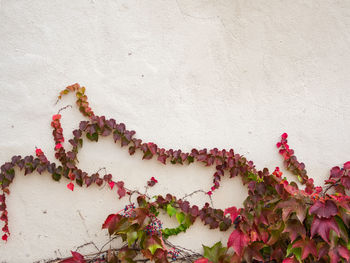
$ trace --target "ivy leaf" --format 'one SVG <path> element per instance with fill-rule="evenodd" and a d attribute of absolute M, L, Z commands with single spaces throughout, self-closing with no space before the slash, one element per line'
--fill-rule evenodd
<path fill-rule="evenodd" d="M 168 204 L 167 207 L 167 213 L 170 217 L 176 214 L 177 212 L 177 210 L 170 204 Z"/>
<path fill-rule="evenodd" d="M 228 240 L 227 245 L 229 247 L 233 247 L 234 251 L 241 257 L 244 249 L 248 244 L 249 239 L 248 238 L 243 232 L 237 229 L 231 233 L 231 234 Z"/>
<path fill-rule="evenodd" d="M 202 258 L 198 259 L 195 261 L 193 262 L 196 263 L 208 263 L 209 262 L 207 258 Z"/>
<path fill-rule="evenodd" d="M 338 245 L 329 251 L 330 261 L 331 263 L 335 263 L 342 262 L 340 259 L 341 256 L 343 258 L 347 261 L 345 262 L 349 262 L 350 257 L 350 253 L 348 249 L 346 247 L 339 245 Z"/>
<path fill-rule="evenodd" d="M 61 179 L 61 174 L 55 173 L 56 172 L 52 173 L 52 176 L 53 180 L 58 181 Z"/>
<path fill-rule="evenodd" d="M 336 216 L 335 219 L 338 225 L 340 232 L 339 230 L 340 234 L 340 237 L 347 243 L 349 241 L 349 237 L 348 234 L 347 229 L 342 219 L 340 218 L 342 217 Z"/>
<path fill-rule="evenodd" d="M 295 258 L 294 256 L 289 258 L 284 259 L 282 263 L 298 263 L 298 262 Z"/>
<path fill-rule="evenodd" d="M 306 216 L 306 209 L 304 203 L 296 199 L 292 198 L 291 198 L 285 201 L 279 202 L 277 206 L 276 205 L 276 209 L 281 208 L 282 208 L 282 217 L 283 221 L 286 221 L 294 211 L 301 223 L 303 222 Z"/>
<path fill-rule="evenodd" d="M 289 233 L 291 241 L 293 242 L 296 238 L 300 235 L 304 238 L 306 234 L 305 228 L 298 219 L 291 219 L 286 222 L 286 226 L 283 232 L 285 232 Z"/>
<path fill-rule="evenodd" d="M 77 252 L 71 251 L 73 257 L 66 259 L 60 262 L 65 263 L 86 263 L 86 261 L 85 261 L 83 256 L 79 253 Z"/>
<path fill-rule="evenodd" d="M 136 212 L 136 217 L 135 215 L 134 220 L 132 223 L 137 223 L 141 226 L 143 223 L 145 219 L 148 215 L 148 209 L 144 208 L 136 208 L 137 209 L 134 209 L 135 214 Z"/>
<path fill-rule="evenodd" d="M 292 254 L 293 254 L 293 255 L 292 259 L 293 258 L 295 257 L 300 263 L 301 259 L 301 248 L 298 247 L 294 248 L 293 248 L 292 244 L 289 244 L 287 248 L 287 256 L 288 256 Z M 293 262 L 292 260 L 291 262 Z"/>
<path fill-rule="evenodd" d="M 311 253 L 314 257 L 317 257 L 317 249 L 314 240 L 311 240 L 307 238 L 304 240 L 300 240 L 296 242 L 293 244 L 293 248 L 299 247 L 300 249 L 301 247 L 301 258 L 302 260 L 306 259 Z"/>
<path fill-rule="evenodd" d="M 118 259 L 112 254 L 109 250 L 107 256 L 108 263 L 119 263 L 118 258 L 121 262 L 133 262 L 135 261 L 131 260 L 137 256 L 137 252 L 133 249 L 130 249 L 126 247 L 119 250 L 117 255 Z M 116 261 L 111 261 L 114 260 Z"/>
<path fill-rule="evenodd" d="M 135 231 L 129 231 L 128 230 L 127 235 L 128 246 L 131 247 L 137 239 L 138 237 L 138 233 Z"/>
<path fill-rule="evenodd" d="M 311 226 L 311 235 L 312 237 L 316 234 L 320 235 L 323 239 L 324 240 L 329 243 L 329 234 L 331 229 L 333 229 L 338 235 L 339 236 L 340 235 L 339 228 L 336 222 L 333 217 L 331 218 L 319 218 L 316 216 L 315 216 Z"/>
<path fill-rule="evenodd" d="M 344 176 L 341 178 L 341 182 L 343 186 L 347 189 L 350 189 L 350 176 Z"/>
<path fill-rule="evenodd" d="M 88 133 L 86 133 L 86 137 L 90 140 L 92 141 L 96 141 L 97 143 L 98 139 L 98 133 L 96 132 L 92 134 Z"/>
<path fill-rule="evenodd" d="M 125 196 L 126 192 L 125 188 L 118 188 L 117 192 L 119 196 L 119 200 L 120 199 Z"/>
<path fill-rule="evenodd" d="M 154 255 L 157 249 L 162 249 L 162 247 L 160 239 L 156 236 L 150 236 L 146 238 L 145 242 L 146 248 L 150 251 L 152 255 Z"/>
<path fill-rule="evenodd" d="M 342 246 L 339 246 L 337 247 L 339 255 L 345 259 L 346 259 L 347 262 L 349 262 L 350 256 L 350 252 L 346 247 Z"/>
<path fill-rule="evenodd" d="M 176 214 L 176 218 L 180 225 L 184 220 L 185 218 L 185 214 L 182 212 L 177 212 Z"/>
<path fill-rule="evenodd" d="M 338 213 L 338 209 L 335 203 L 331 200 L 326 200 L 324 203 L 320 201 L 316 201 L 313 206 L 309 209 L 310 214 L 314 214 L 318 216 L 319 217 L 325 218 L 329 218 L 334 216 Z"/>
<path fill-rule="evenodd" d="M 232 224 L 233 223 L 238 215 L 240 214 L 241 210 L 242 209 L 238 209 L 234 206 L 232 207 L 230 207 L 224 210 L 224 215 L 226 216 L 228 213 L 230 216 Z"/>
<path fill-rule="evenodd" d="M 204 253 L 204 257 L 208 259 L 210 261 L 214 263 L 218 263 L 220 259 L 220 257 L 225 255 L 227 251 L 227 249 L 226 247 L 222 247 L 222 243 L 220 242 L 216 242 L 212 247 L 208 247 L 203 245 Z"/>
<path fill-rule="evenodd" d="M 104 229 L 108 228 L 109 234 L 112 235 L 114 231 L 116 225 L 122 218 L 122 216 L 118 214 L 110 214 L 106 219 L 102 226 L 102 229 Z"/>

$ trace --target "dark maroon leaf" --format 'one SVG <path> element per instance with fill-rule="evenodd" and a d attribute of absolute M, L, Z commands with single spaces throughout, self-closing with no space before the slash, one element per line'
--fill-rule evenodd
<path fill-rule="evenodd" d="M 106 128 L 107 129 L 104 129 L 101 135 L 103 136 L 107 136 L 111 134 L 112 131 L 110 129 Z"/>
<path fill-rule="evenodd" d="M 112 174 L 105 174 L 104 176 L 104 180 L 107 181 L 111 181 L 112 177 Z"/>
<path fill-rule="evenodd" d="M 157 160 L 164 164 L 166 164 L 167 156 L 165 155 L 159 155 L 157 158 Z"/>
<path fill-rule="evenodd" d="M 117 187 L 119 188 L 123 188 L 124 186 L 124 182 L 123 181 L 120 181 L 116 182 Z"/>
<path fill-rule="evenodd" d="M 103 183 L 103 179 L 99 178 L 97 178 L 95 182 L 98 186 L 101 186 Z"/>
<path fill-rule="evenodd" d="M 125 129 L 125 124 L 123 123 L 118 124 L 116 126 L 116 130 L 120 133 L 122 133 L 120 134 L 124 133 Z"/>
<path fill-rule="evenodd" d="M 114 142 L 115 142 L 121 139 L 121 135 L 116 132 L 114 132 L 113 135 Z"/>
<path fill-rule="evenodd" d="M 342 176 L 343 171 L 341 171 L 341 169 L 337 166 L 335 167 L 333 167 L 330 171 L 330 178 L 338 178 Z"/>
<path fill-rule="evenodd" d="M 310 214 L 315 214 L 319 217 L 322 218 L 329 218 L 334 216 L 338 213 L 338 209 L 335 203 L 331 200 L 326 200 L 324 203 L 320 201 L 316 201 L 313 206 L 309 209 Z"/>
<path fill-rule="evenodd" d="M 198 206 L 194 205 L 194 207 L 193 205 L 190 212 L 193 217 L 197 217 L 199 214 L 199 210 Z"/>
<path fill-rule="evenodd" d="M 86 131 L 85 130 L 89 122 L 87 121 L 81 121 L 79 125 L 79 129 L 82 131 Z"/>
<path fill-rule="evenodd" d="M 113 119 L 108 119 L 110 120 L 106 120 L 105 124 L 111 129 L 115 129 L 116 127 L 116 121 Z"/>
<path fill-rule="evenodd" d="M 347 189 L 350 189 L 350 176 L 344 176 L 341 178 L 341 182 L 343 186 Z"/>
<path fill-rule="evenodd" d="M 73 134 L 75 138 L 80 138 L 82 134 L 82 132 L 79 128 L 79 130 L 75 130 L 74 129 Z"/>
<path fill-rule="evenodd" d="M 334 219 L 333 217 L 329 218 L 320 218 L 316 216 L 315 216 L 311 226 L 311 235 L 312 237 L 317 234 L 321 236 L 326 242 L 329 242 L 329 233 L 331 229 L 335 231 L 338 235 L 339 236 L 340 234 L 338 225 Z"/>

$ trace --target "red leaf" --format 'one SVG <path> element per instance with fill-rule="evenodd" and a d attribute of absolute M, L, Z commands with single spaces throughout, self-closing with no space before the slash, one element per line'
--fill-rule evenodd
<path fill-rule="evenodd" d="M 198 259 L 195 261 L 193 262 L 196 263 L 207 263 L 210 261 L 206 258 L 202 258 Z"/>
<path fill-rule="evenodd" d="M 304 238 L 306 234 L 305 228 L 301 222 L 299 220 L 295 219 L 291 219 L 286 222 L 286 226 L 283 232 L 287 232 L 290 234 L 290 238 L 292 242 L 300 235 Z"/>
<path fill-rule="evenodd" d="M 344 176 L 341 178 L 341 182 L 343 186 L 347 189 L 350 189 L 350 177 L 348 176 Z"/>
<path fill-rule="evenodd" d="M 53 121 L 58 120 L 62 117 L 61 116 L 60 114 L 56 114 L 52 116 L 52 119 Z"/>
<path fill-rule="evenodd" d="M 112 180 L 110 183 L 109 181 L 109 185 L 112 190 L 115 184 Z"/>
<path fill-rule="evenodd" d="M 7 233 L 6 235 L 5 233 L 2 237 L 2 240 L 7 241 L 8 237 Z"/>
<path fill-rule="evenodd" d="M 328 218 L 335 216 L 338 212 L 338 209 L 335 203 L 331 200 L 326 200 L 326 202 L 324 203 L 320 201 L 316 201 L 313 206 L 309 209 L 310 214 L 315 214 L 319 217 Z"/>
<path fill-rule="evenodd" d="M 323 239 L 324 240 L 329 243 L 329 233 L 332 228 L 338 235 L 339 236 L 340 235 L 338 225 L 332 216 L 332 218 L 319 218 L 316 216 L 315 216 L 311 226 L 311 234 L 312 238 L 315 234 L 319 234 Z"/>
<path fill-rule="evenodd" d="M 55 150 L 57 150 L 61 148 L 62 148 L 62 144 L 60 143 L 58 143 L 57 145 L 56 143 Z"/>
<path fill-rule="evenodd" d="M 344 169 L 350 169 L 350 161 L 349 160 L 348 162 L 344 163 L 344 167 L 343 165 Z"/>
<path fill-rule="evenodd" d="M 296 242 L 293 244 L 293 248 L 298 247 L 300 247 L 302 250 L 302 260 L 306 259 L 309 255 L 310 254 L 311 254 L 315 257 L 317 257 L 317 250 L 316 246 L 314 242 L 314 240 L 304 239 L 306 240 L 300 240 Z"/>
<path fill-rule="evenodd" d="M 72 255 L 74 256 L 72 257 L 62 261 L 59 262 L 63 263 L 86 263 L 85 259 L 84 258 L 81 254 L 77 252 L 71 251 Z"/>
<path fill-rule="evenodd" d="M 240 214 L 241 209 L 237 209 L 234 205 L 233 207 L 228 208 L 224 210 L 224 215 L 230 214 L 231 222 L 233 223 L 238 215 Z"/>
<path fill-rule="evenodd" d="M 288 258 L 284 259 L 282 263 L 298 263 L 298 261 L 293 257 L 295 256 Z"/>
<path fill-rule="evenodd" d="M 126 192 L 127 191 L 123 188 L 119 188 L 117 191 L 118 195 L 119 195 L 119 199 L 120 199 L 125 196 Z"/>
<path fill-rule="evenodd" d="M 345 259 L 347 260 L 345 261 L 349 261 L 350 257 L 350 253 L 348 249 L 346 247 L 342 246 L 338 246 L 338 251 L 339 255 Z"/>
<path fill-rule="evenodd" d="M 124 186 L 124 182 L 122 181 L 118 181 L 116 184 L 118 188 L 123 188 Z"/>
<path fill-rule="evenodd" d="M 74 189 L 74 185 L 71 181 L 68 185 L 67 183 L 67 188 L 71 190 L 72 192 Z"/>
<path fill-rule="evenodd" d="M 108 228 L 108 227 L 114 219 L 116 216 L 116 214 L 110 214 L 106 219 L 102 226 L 102 229 Z"/>
<path fill-rule="evenodd" d="M 332 251 L 331 249 L 329 253 L 330 259 L 330 263 L 339 263 L 339 259 L 340 259 L 338 254 L 336 250 L 334 248 Z"/>
<path fill-rule="evenodd" d="M 337 178 L 341 177 L 342 173 L 343 173 L 339 167 L 337 166 L 333 167 L 330 171 L 330 178 Z"/>
<path fill-rule="evenodd" d="M 157 158 L 157 160 L 164 164 L 166 164 L 166 162 L 167 156 L 165 155 L 159 155 Z"/>
<path fill-rule="evenodd" d="M 36 150 L 36 155 L 39 156 L 43 154 L 42 150 L 38 148 Z"/>
<path fill-rule="evenodd" d="M 117 214 L 110 214 L 105 221 L 102 226 L 102 229 L 104 229 L 108 228 L 109 233 L 111 236 L 114 232 L 115 230 L 115 228 L 117 224 L 123 217 L 121 215 Z"/>
<path fill-rule="evenodd" d="M 71 252 L 73 256 L 73 258 L 77 260 L 77 262 L 81 263 L 85 263 L 84 257 L 80 254 L 80 253 L 71 251 Z"/>
<path fill-rule="evenodd" d="M 231 233 L 231 234 L 228 240 L 227 245 L 229 247 L 233 247 L 234 251 L 240 256 L 242 255 L 244 248 L 248 245 L 248 241 L 249 241 L 245 234 L 241 231 L 237 229 Z"/>

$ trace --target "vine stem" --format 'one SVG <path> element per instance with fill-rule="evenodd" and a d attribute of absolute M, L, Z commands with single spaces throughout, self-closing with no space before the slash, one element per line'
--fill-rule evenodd
<path fill-rule="evenodd" d="M 60 112 L 68 108 L 72 108 L 72 105 L 66 105 L 66 106 L 59 109 L 57 114 L 60 114 Z"/>
<path fill-rule="evenodd" d="M 207 192 L 201 189 L 197 190 L 196 190 L 191 193 L 185 195 L 181 198 L 179 198 L 184 200 L 188 197 L 192 197 L 195 194 L 199 193 L 203 193 L 208 196 L 210 200 L 211 206 L 214 206 L 213 203 L 212 197 L 211 196 L 207 194 Z"/>

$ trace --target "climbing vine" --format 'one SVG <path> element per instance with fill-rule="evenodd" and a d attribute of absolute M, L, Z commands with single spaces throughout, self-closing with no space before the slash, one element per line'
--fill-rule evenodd
<path fill-rule="evenodd" d="M 62 262 L 133 262 L 150 260 L 155 262 L 186 261 L 201 263 L 252 262 L 281 262 L 285 263 L 304 262 L 350 262 L 350 198 L 348 192 L 350 188 L 350 162 L 346 162 L 340 167 L 336 166 L 331 169 L 330 174 L 323 187 L 314 185 L 313 179 L 308 177 L 304 163 L 298 161 L 287 141 L 288 136 L 285 132 L 276 146 L 284 161 L 285 168 L 295 175 L 299 183 L 288 181 L 278 166 L 272 173 L 266 168 L 257 171 L 253 163 L 231 149 L 193 149 L 189 152 L 162 148 L 152 142 L 144 142 L 135 136 L 135 131 L 127 129 L 124 123 L 118 123 L 113 119 L 107 119 L 103 116 L 97 116 L 90 107 L 84 88 L 78 84 L 74 84 L 61 91 L 58 100 L 68 93 L 75 93 L 77 105 L 80 111 L 87 119 L 80 122 L 69 141 L 70 149 L 66 149 L 62 144 L 65 140 L 61 123 L 61 110 L 52 117 L 51 125 L 53 130 L 55 157 L 59 163 L 50 162 L 40 148 L 35 149 L 35 156 L 15 156 L 1 166 L 0 185 L 2 192 L 0 196 L 0 219 L 4 222 L 2 240 L 7 241 L 10 235 L 6 198 L 10 193 L 10 186 L 14 179 L 16 166 L 27 175 L 34 172 L 50 174 L 55 182 L 64 177 L 68 180 L 67 189 L 74 191 L 75 186 L 86 187 L 95 184 L 100 187 L 107 184 L 121 198 L 129 196 L 129 202 L 124 209 L 108 216 L 102 226 L 109 234 L 111 239 L 122 238 L 123 246 L 118 248 L 100 249 L 97 253 L 90 255 L 82 255 L 76 251 L 72 251 L 72 256 L 59 261 Z M 241 208 L 231 207 L 223 210 L 214 208 L 208 202 L 201 208 L 188 202 L 185 198 L 195 193 L 180 198 L 170 195 L 148 196 L 147 189 L 159 183 L 153 176 L 146 184 L 146 191 L 142 193 L 128 188 L 123 181 L 115 181 L 113 176 L 102 169 L 90 175 L 78 167 L 77 157 L 85 138 L 96 142 L 102 137 L 111 136 L 114 142 L 128 149 L 130 156 L 140 151 L 144 160 L 156 159 L 163 164 L 186 165 L 197 162 L 207 166 L 215 167 L 211 186 L 204 190 L 197 190 L 207 196 L 211 202 L 211 197 L 219 187 L 223 176 L 235 177 L 239 175 L 248 189 L 248 195 Z M 186 231 L 198 219 L 208 228 L 232 232 L 225 246 L 220 241 L 209 247 L 204 245 L 202 254 L 171 244 L 167 238 Z M 159 213 L 164 213 L 177 219 L 178 226 L 174 228 L 164 228 L 158 217 Z M 137 203 L 130 202 L 135 194 Z"/>

